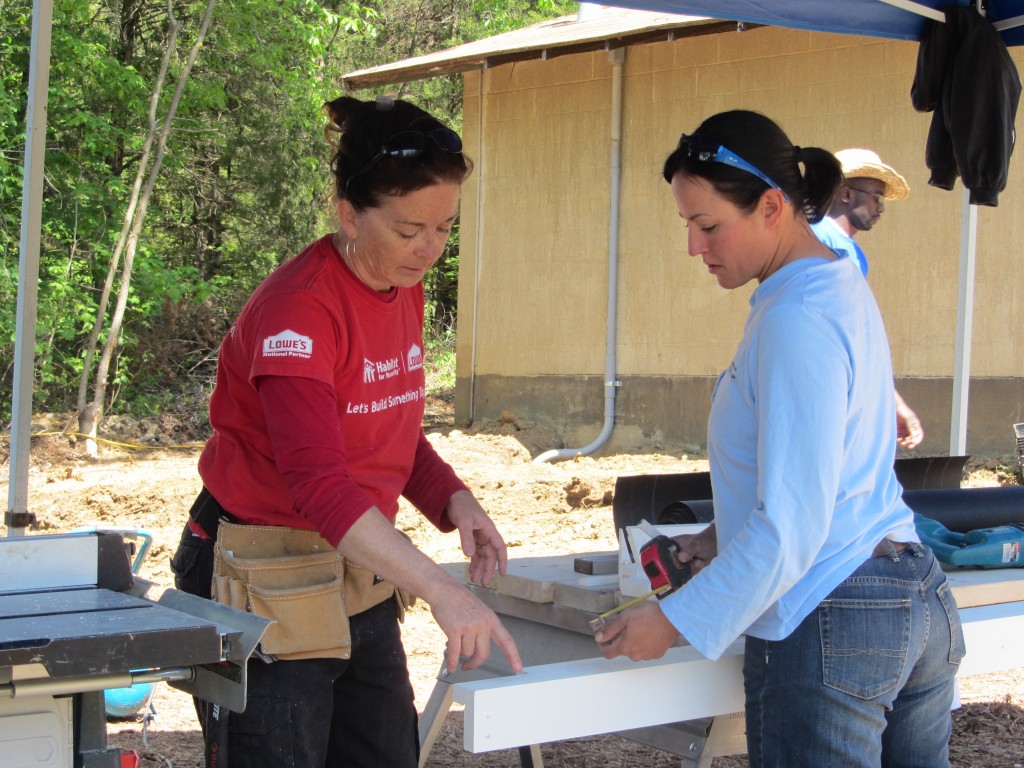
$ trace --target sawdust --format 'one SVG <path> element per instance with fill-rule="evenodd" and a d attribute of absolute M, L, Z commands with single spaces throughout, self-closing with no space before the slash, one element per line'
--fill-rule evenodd
<path fill-rule="evenodd" d="M 532 464 L 538 452 L 558 446 L 551 433 L 511 416 L 467 430 L 453 429 L 451 421 L 434 414 L 429 422 L 432 444 L 457 470 L 492 515 L 506 538 L 511 558 L 616 549 L 610 502 L 618 476 L 699 471 L 707 468 L 705 457 L 663 445 L 656 451 L 601 457 L 581 457 L 554 464 Z M 116 442 L 139 443 L 142 436 L 166 447 L 141 450 L 104 443 L 99 458 L 91 461 L 65 436 L 38 437 L 33 440 L 29 498 L 40 532 L 58 532 L 93 523 L 142 527 L 153 535 L 154 543 L 140 575 L 164 587 L 173 584 L 168 564 L 190 504 L 199 488 L 196 449 L 169 450 L 166 446 L 196 439 L 174 421 L 149 425 L 125 424 Z M 965 679 L 960 692 L 965 705 L 955 713 L 951 758 L 957 768 L 1013 768 L 1024 760 L 1024 670 Z M 190 698 L 166 685 L 157 685 L 153 703 L 156 715 L 145 728 L 139 717 L 108 722 L 110 744 L 139 752 L 142 768 L 201 768 L 203 750 Z M 679 765 L 679 759 L 612 735 L 543 745 L 544 765 L 658 768 Z M 441 662 L 445 640 L 422 602 L 409 613 L 403 631 L 418 707 L 425 705 Z M 428 767 L 519 766 L 515 750 L 473 755 L 462 751 L 462 712 L 454 707 L 427 763 Z M 409 508 L 403 507 L 397 524 L 438 562 L 463 562 L 457 537 L 442 535 Z M 1015 481 L 1007 459 L 973 463 L 968 485 L 994 485 Z M 715 758 L 714 768 L 745 768 L 743 757 Z M 44 426 L 59 431 L 69 420 L 56 416 Z"/>

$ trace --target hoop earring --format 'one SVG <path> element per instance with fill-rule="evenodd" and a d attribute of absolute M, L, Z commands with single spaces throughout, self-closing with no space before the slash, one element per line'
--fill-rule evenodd
<path fill-rule="evenodd" d="M 345 247 L 345 255 L 346 259 L 349 263 L 353 262 L 355 248 L 352 240 L 346 238 Z"/>

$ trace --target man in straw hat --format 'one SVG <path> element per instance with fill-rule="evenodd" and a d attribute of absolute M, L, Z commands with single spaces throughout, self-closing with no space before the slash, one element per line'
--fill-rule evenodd
<path fill-rule="evenodd" d="M 866 277 L 868 273 L 868 264 L 866 256 L 854 239 L 857 232 L 870 230 L 878 220 L 885 208 L 885 201 L 905 199 L 909 194 L 909 186 L 903 177 L 882 161 L 876 153 L 866 149 L 847 149 L 834 153 L 841 163 L 845 181 L 837 192 L 827 217 L 813 227 L 819 239 L 841 255 L 848 255 L 858 266 Z"/>
<path fill-rule="evenodd" d="M 827 216 L 812 227 L 818 238 L 833 250 L 852 259 L 866 278 L 868 273 L 868 261 L 865 253 L 853 239 L 857 232 L 870 230 L 878 220 L 885 208 L 885 201 L 905 199 L 909 194 L 909 187 L 905 179 L 890 166 L 884 163 L 876 153 L 867 149 L 851 148 L 834 153 L 842 166 L 844 182 L 837 192 Z M 923 428 L 916 414 L 895 391 L 899 445 L 909 449 L 915 448 L 924 437 Z"/>

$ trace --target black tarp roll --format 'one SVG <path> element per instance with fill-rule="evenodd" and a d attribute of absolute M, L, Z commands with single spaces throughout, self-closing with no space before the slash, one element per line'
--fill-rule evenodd
<path fill-rule="evenodd" d="M 668 504 L 657 518 L 656 524 L 662 525 L 710 523 L 714 517 L 713 502 L 709 500 L 692 500 L 688 501 L 676 501 Z"/>
<path fill-rule="evenodd" d="M 636 524 L 642 519 L 655 524 L 672 524 L 688 522 L 708 522 L 711 518 L 711 503 L 712 493 L 710 472 L 699 472 L 617 477 L 613 500 L 613 519 L 617 529 Z M 968 456 L 942 456 L 938 457 L 915 457 L 894 459 L 894 469 L 898 480 L 905 490 L 958 490 Z M 660 520 L 662 515 L 667 515 L 670 519 Z M 676 505 L 670 513 L 669 506 Z"/>
<path fill-rule="evenodd" d="M 962 533 L 978 529 L 1010 524 L 1024 524 L 1024 486 L 1002 486 L 989 488 L 910 490 L 904 492 L 903 499 L 914 512 L 938 522 L 951 531 Z"/>
<path fill-rule="evenodd" d="M 903 499 L 914 512 L 937 521 L 951 532 L 965 533 L 973 530 L 1011 524 L 1024 524 L 1024 486 L 1003 486 L 990 488 L 936 489 L 904 491 Z M 663 525 L 684 523 L 709 522 L 713 519 L 713 500 L 688 500 L 671 502 L 655 515 L 654 523 Z"/>

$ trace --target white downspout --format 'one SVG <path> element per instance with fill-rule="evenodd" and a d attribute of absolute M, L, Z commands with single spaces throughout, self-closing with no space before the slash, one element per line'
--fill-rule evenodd
<path fill-rule="evenodd" d="M 584 455 L 589 455 L 598 449 L 609 439 L 614 426 L 616 389 L 622 384 L 617 378 L 617 287 L 621 173 L 622 95 L 622 77 L 625 49 L 619 48 L 607 52 L 612 68 L 611 125 L 610 210 L 608 256 L 608 285 L 606 335 L 606 349 L 604 379 L 604 424 L 601 432 L 593 442 L 582 448 L 553 449 L 540 454 L 533 462 L 538 463 Z"/>

